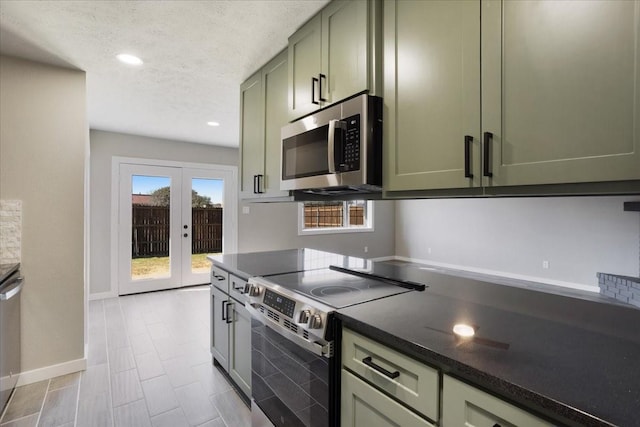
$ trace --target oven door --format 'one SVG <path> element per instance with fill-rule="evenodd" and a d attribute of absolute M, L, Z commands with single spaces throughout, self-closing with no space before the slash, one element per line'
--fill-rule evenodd
<path fill-rule="evenodd" d="M 335 357 L 329 358 L 317 355 L 291 341 L 271 328 L 277 328 L 277 325 L 266 325 L 256 318 L 252 316 L 252 415 L 254 425 L 266 416 L 272 425 L 279 427 L 299 426 L 312 427 L 327 427 L 336 425 L 336 393 L 331 391 L 336 389 L 336 376 Z M 270 424 L 257 424 L 261 426 Z"/>

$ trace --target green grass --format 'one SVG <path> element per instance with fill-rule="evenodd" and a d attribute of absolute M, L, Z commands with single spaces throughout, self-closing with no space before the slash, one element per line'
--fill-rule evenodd
<path fill-rule="evenodd" d="M 158 257 L 140 258 L 132 259 L 131 264 L 132 278 L 138 279 L 164 277 L 168 277 L 170 269 L 169 258 L 168 256 L 166 257 Z M 206 258 L 208 254 L 192 254 L 191 259 L 192 272 L 208 272 L 210 267 L 210 263 Z"/>

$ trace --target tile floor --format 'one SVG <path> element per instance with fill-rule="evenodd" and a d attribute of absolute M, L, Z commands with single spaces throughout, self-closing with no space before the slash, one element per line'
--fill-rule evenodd
<path fill-rule="evenodd" d="M 33 427 L 37 426 L 58 427 L 162 427 L 200 426 L 213 427 L 250 427 L 250 411 L 223 375 L 212 365 L 209 347 L 209 286 L 199 286 L 190 288 L 135 295 L 89 302 L 88 323 L 88 366 L 86 371 L 23 386 L 17 389 L 0 421 L 0 427 Z"/>

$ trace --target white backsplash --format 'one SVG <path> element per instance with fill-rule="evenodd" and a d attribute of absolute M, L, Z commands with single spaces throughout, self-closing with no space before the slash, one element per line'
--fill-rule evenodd
<path fill-rule="evenodd" d="M 0 200 L 0 264 L 21 262 L 21 243 L 22 221 L 22 201 L 18 200 Z"/>

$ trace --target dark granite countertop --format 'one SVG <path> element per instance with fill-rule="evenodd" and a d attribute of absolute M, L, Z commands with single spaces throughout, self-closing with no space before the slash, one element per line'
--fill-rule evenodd
<path fill-rule="evenodd" d="M 416 358 L 538 414 L 569 425 L 590 426 L 611 425 L 640 426 L 640 309 L 496 284 L 416 269 L 408 274 L 412 279 L 430 286 L 423 292 L 411 292 L 339 310 L 339 317 L 345 325 Z M 477 332 L 473 339 L 465 341 L 455 337 L 451 329 L 456 322 L 473 325 Z"/>
<path fill-rule="evenodd" d="M 12 263 L 8 264 L 0 264 L 0 284 L 12 274 L 20 268 L 20 263 Z"/>

